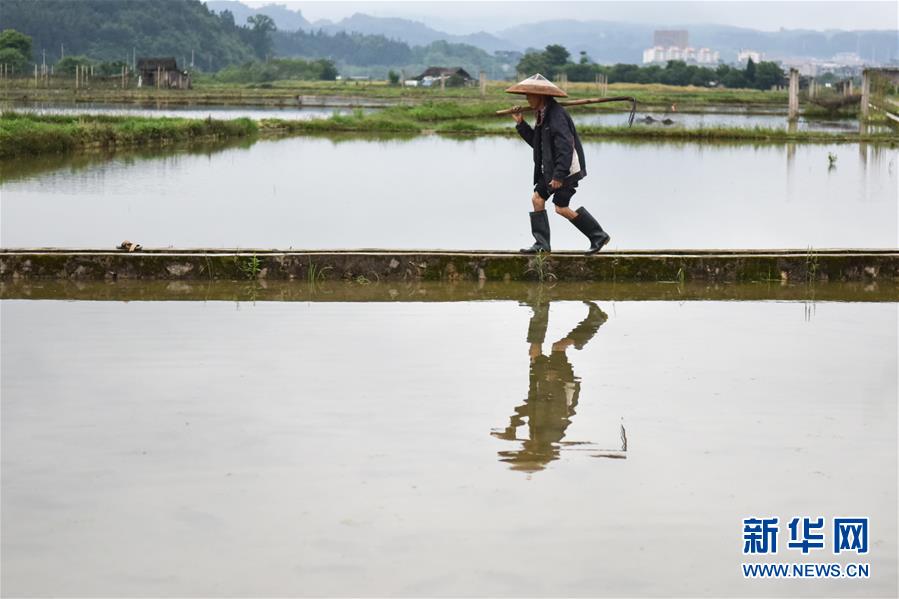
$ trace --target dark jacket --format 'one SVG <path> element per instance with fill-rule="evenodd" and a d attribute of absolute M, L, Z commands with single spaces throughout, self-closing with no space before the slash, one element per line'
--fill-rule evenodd
<path fill-rule="evenodd" d="M 579 180 L 587 175 L 583 149 L 571 117 L 552 97 L 547 97 L 546 111 L 542 124 L 533 129 L 525 120 L 515 126 L 521 136 L 534 150 L 534 183 L 548 186 L 552 179 L 560 180 L 567 185 Z"/>

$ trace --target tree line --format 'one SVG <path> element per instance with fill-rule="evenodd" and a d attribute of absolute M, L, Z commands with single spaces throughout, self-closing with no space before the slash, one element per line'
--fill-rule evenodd
<path fill-rule="evenodd" d="M 714 68 L 690 64 L 677 60 L 668 61 L 665 65 L 640 66 L 633 64 L 600 65 L 591 61 L 585 52 L 581 52 L 577 63 L 573 62 L 569 51 L 561 45 L 547 45 L 543 51 L 529 50 L 517 64 L 517 72 L 530 74 L 538 72 L 550 78 L 565 74 L 570 81 L 594 81 L 597 75 L 605 75 L 610 83 L 656 83 L 679 86 L 689 85 L 707 87 L 722 85 L 729 88 L 752 88 L 764 90 L 784 83 L 784 73 L 778 63 L 763 61 L 756 64 L 750 59 L 744 69 L 723 64 L 718 65 Z"/>

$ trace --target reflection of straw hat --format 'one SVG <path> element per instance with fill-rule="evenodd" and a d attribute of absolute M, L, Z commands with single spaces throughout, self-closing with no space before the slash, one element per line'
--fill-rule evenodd
<path fill-rule="evenodd" d="M 508 93 L 525 94 L 530 94 L 561 97 L 567 97 L 567 93 L 562 90 L 544 77 L 538 73 L 504 90 Z"/>

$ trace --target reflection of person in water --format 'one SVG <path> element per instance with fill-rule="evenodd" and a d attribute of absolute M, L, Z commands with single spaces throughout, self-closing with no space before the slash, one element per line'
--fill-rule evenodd
<path fill-rule="evenodd" d="M 590 341 L 608 317 L 594 302 L 584 302 L 588 307 L 588 316 L 563 338 L 553 344 L 549 356 L 543 354 L 543 344 L 548 325 L 549 302 L 539 300 L 530 304 L 533 310 L 529 326 L 527 340 L 530 345 L 530 386 L 527 398 L 523 404 L 517 407 L 506 428 L 492 433 L 496 437 L 509 440 L 519 440 L 516 434 L 518 428 L 527 420 L 528 436 L 520 449 L 500 452 L 500 460 L 511 464 L 514 470 L 535 471 L 543 469 L 547 463 L 558 458 L 559 450 L 558 444 L 563 438 L 576 408 L 580 390 L 580 379 L 576 377 L 566 354 L 567 347 L 573 346 L 580 350 Z"/>

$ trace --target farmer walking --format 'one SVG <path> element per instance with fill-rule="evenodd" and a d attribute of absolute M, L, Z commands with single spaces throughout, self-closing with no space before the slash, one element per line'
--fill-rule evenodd
<path fill-rule="evenodd" d="M 531 227 L 535 242 L 530 248 L 521 249 L 523 253 L 550 252 L 550 228 L 545 206 L 547 200 L 551 197 L 557 213 L 570 220 L 575 227 L 589 239 L 590 246 L 585 255 L 595 254 L 610 241 L 610 237 L 591 214 L 583 206 L 573 211 L 569 206 L 572 197 L 576 192 L 579 181 L 587 175 L 583 149 L 572 120 L 564 108 L 555 101 L 554 97 L 567 97 L 566 93 L 538 73 L 507 89 L 507 93 L 524 94 L 530 107 L 535 110 L 536 120 L 533 129 L 524 119 L 520 112 L 513 113 L 518 133 L 533 149 L 534 170 L 533 179 L 535 186 L 532 198 L 533 210 L 530 214 Z"/>
<path fill-rule="evenodd" d="M 527 334 L 530 361 L 528 394 L 522 405 L 516 407 L 505 428 L 492 430 L 491 435 L 498 438 L 513 441 L 523 441 L 520 449 L 500 451 L 500 460 L 511 464 L 513 469 L 531 471 L 542 470 L 546 464 L 558 458 L 560 446 L 577 408 L 580 392 L 580 378 L 576 375 L 565 351 L 572 346 L 580 351 L 595 335 L 609 317 L 593 302 L 585 302 L 588 311 L 586 317 L 564 337 L 553 343 L 549 354 L 544 353 L 543 347 L 548 327 L 550 302 L 539 297 L 527 303 L 533 311 Z M 526 427 L 524 438 L 519 438 L 518 428 Z"/>

